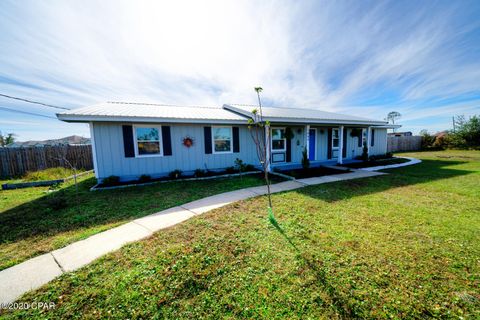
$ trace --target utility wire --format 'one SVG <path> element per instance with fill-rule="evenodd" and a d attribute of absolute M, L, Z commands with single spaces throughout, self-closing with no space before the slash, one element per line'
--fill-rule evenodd
<path fill-rule="evenodd" d="M 56 119 L 58 119 L 57 118 L 50 116 L 40 114 L 17 110 L 4 107 L 1 107 L 0 105 L 0 110 L 8 111 L 11 112 L 24 114 L 38 116 L 47 118 Z"/>
<path fill-rule="evenodd" d="M 11 96 L 3 94 L 0 93 L 0 96 L 11 99 L 13 99 L 29 103 L 37 104 L 52 108 L 67 110 L 71 110 L 69 108 L 61 107 L 43 103 L 22 98 Z"/>

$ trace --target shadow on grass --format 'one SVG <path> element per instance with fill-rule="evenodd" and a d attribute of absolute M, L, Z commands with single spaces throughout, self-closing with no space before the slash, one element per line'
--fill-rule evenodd
<path fill-rule="evenodd" d="M 327 272 L 320 266 L 309 258 L 297 247 L 292 238 L 287 235 L 274 216 L 271 208 L 268 208 L 269 212 L 268 217 L 269 217 L 269 221 L 273 226 L 284 238 L 293 249 L 296 253 L 296 257 L 305 263 L 308 267 L 313 273 L 316 279 L 321 286 L 324 287 L 327 293 L 332 300 L 333 305 L 336 310 L 340 314 L 345 317 L 352 318 L 358 318 L 353 309 L 348 303 L 348 299 L 346 299 L 339 294 L 335 287 L 331 285 L 327 278 Z"/>
<path fill-rule="evenodd" d="M 297 193 L 301 193 L 313 198 L 320 199 L 327 202 L 334 202 L 343 200 L 358 196 L 366 195 L 384 191 L 388 189 L 418 184 L 460 176 L 471 174 L 477 172 L 460 169 L 450 168 L 447 167 L 468 163 L 463 161 L 424 160 L 421 164 L 389 170 L 390 174 L 384 176 L 338 182 L 296 190 Z M 351 299 L 338 291 L 331 283 L 328 277 L 328 271 L 323 266 L 322 261 L 309 257 L 297 247 L 295 238 L 288 235 L 282 228 L 281 223 L 277 222 L 272 213 L 269 213 L 269 220 L 275 229 L 281 234 L 292 249 L 296 253 L 296 257 L 306 265 L 314 275 L 316 280 L 324 289 L 332 301 L 332 305 L 341 316 L 347 318 L 361 318 L 357 308 L 349 302 Z"/>
<path fill-rule="evenodd" d="M 220 193 L 263 184 L 262 174 L 239 177 L 223 178 L 200 181 L 176 182 L 161 183 L 148 186 L 126 188 L 93 192 L 88 190 L 95 184 L 95 178 L 90 178 L 79 182 L 79 191 L 77 199 L 74 185 L 66 187 L 0 213 L 0 244 L 26 239 L 37 236 L 44 237 L 51 237 L 60 233 L 81 230 L 88 228 L 108 228 L 107 224 L 112 224 L 140 217 L 195 200 Z M 10 196 L 15 196 L 15 192 L 28 192 L 28 188 L 1 192 L 11 192 Z"/>
<path fill-rule="evenodd" d="M 449 168 L 447 167 L 469 163 L 464 161 L 425 160 L 422 163 L 410 166 L 401 167 L 394 169 L 384 170 L 388 175 L 383 176 L 343 181 L 331 183 L 316 187 L 297 190 L 297 192 L 331 203 L 348 199 L 354 197 L 366 195 L 384 191 L 389 189 L 425 183 L 433 181 L 471 174 L 477 172 L 461 169 Z M 330 187 L 335 183 L 335 188 Z"/>
<path fill-rule="evenodd" d="M 79 183 L 79 193 L 77 201 L 74 186 L 65 187 L 61 190 L 41 197 L 0 213 L 0 244 L 4 244 L 34 237 L 48 238 L 64 232 L 76 233 L 67 237 L 81 238 L 82 229 L 106 229 L 108 224 L 114 224 L 140 217 L 204 197 L 224 192 L 258 185 L 262 184 L 261 175 L 239 178 L 231 178 L 199 181 L 162 183 L 150 186 L 90 192 L 89 188 L 95 184 L 95 178 L 86 179 Z M 379 192 L 393 188 L 469 174 L 472 172 L 447 167 L 467 163 L 460 161 L 426 160 L 422 164 L 395 169 L 390 175 L 356 180 L 346 181 L 301 189 L 296 191 L 325 201 L 332 202 L 353 197 Z"/>

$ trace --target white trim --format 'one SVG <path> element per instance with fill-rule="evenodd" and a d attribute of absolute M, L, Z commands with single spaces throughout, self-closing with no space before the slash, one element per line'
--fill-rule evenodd
<path fill-rule="evenodd" d="M 339 141 L 338 156 L 337 158 L 338 164 L 343 164 L 343 149 L 344 139 L 346 139 L 346 137 L 344 137 L 344 126 L 340 126 L 339 129 Z M 332 144 L 333 146 L 333 141 Z M 332 135 L 333 137 L 333 134 Z"/>
<path fill-rule="evenodd" d="M 233 153 L 233 131 L 232 126 L 212 126 L 211 129 L 212 150 L 212 154 L 228 154 Z M 215 151 L 215 145 L 214 132 L 214 128 L 229 128 L 230 130 L 230 150 L 228 151 Z"/>
<path fill-rule="evenodd" d="M 335 130 L 339 131 L 339 128 L 332 128 L 332 139 L 331 143 L 332 147 L 332 151 L 335 150 L 339 150 L 340 144 L 340 132 L 338 134 L 339 146 L 336 147 L 335 148 L 333 143 L 334 139 L 334 130 Z"/>
<path fill-rule="evenodd" d="M 315 131 L 315 136 L 314 153 L 314 159 L 310 161 L 316 161 L 317 157 L 317 147 L 318 133 L 317 128 L 310 128 L 310 126 L 307 127 L 309 127 L 308 131 L 313 130 Z M 309 147 L 310 141 L 310 135 L 308 132 L 308 145 Z M 309 148 L 308 146 L 307 152 L 308 157 L 309 159 L 309 152 L 310 152 Z"/>
<path fill-rule="evenodd" d="M 271 127 L 270 132 L 271 130 L 270 139 L 270 144 L 272 153 L 280 152 L 284 152 L 288 151 L 286 149 L 287 140 L 286 138 L 280 139 L 274 139 L 277 140 L 284 140 L 284 148 L 282 149 L 273 149 L 273 130 L 276 129 L 284 130 L 285 135 L 286 133 L 286 127 Z"/>
<path fill-rule="evenodd" d="M 149 125 L 145 124 L 139 125 L 141 124 L 132 125 L 132 126 L 134 142 L 135 158 L 139 158 L 158 157 L 163 157 L 163 143 L 162 130 L 162 126 L 160 125 Z M 159 140 L 158 139 L 159 144 L 159 148 L 160 152 L 157 154 L 150 154 L 140 155 L 138 151 L 138 143 L 136 131 L 136 128 L 155 128 L 158 130 Z M 151 142 L 155 142 L 157 141 L 153 141 Z"/>
<path fill-rule="evenodd" d="M 366 140 L 367 148 L 368 151 L 367 151 L 369 158 L 371 154 L 370 153 L 370 149 L 371 149 L 370 145 L 371 133 L 371 127 L 368 127 L 367 130 Z"/>
<path fill-rule="evenodd" d="M 92 150 L 93 162 L 95 176 L 98 180 L 99 176 L 98 169 L 98 165 L 96 153 L 96 147 L 95 143 L 94 134 L 93 122 L 89 122 L 90 134 Z"/>

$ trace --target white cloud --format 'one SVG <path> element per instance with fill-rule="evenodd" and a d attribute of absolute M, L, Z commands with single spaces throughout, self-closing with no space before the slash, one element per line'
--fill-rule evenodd
<path fill-rule="evenodd" d="M 447 115 L 460 107 L 454 104 L 431 107 L 421 101 L 478 93 L 480 70 L 478 55 L 480 44 L 468 38 L 471 32 L 479 29 L 479 21 L 464 19 L 465 6 L 460 3 L 435 5 L 427 3 L 380 2 L 369 7 L 358 2 L 228 1 L 80 1 L 33 2 L 28 3 L 4 2 L 0 3 L 0 91 L 67 106 L 78 106 L 107 100 L 144 101 L 174 104 L 207 105 L 227 103 L 256 103 L 253 86 L 263 85 L 265 100 L 274 105 L 291 105 L 349 112 L 381 118 L 392 108 L 404 113 L 404 119 L 427 119 L 433 115 Z M 366 105 L 363 100 L 376 95 L 383 96 L 393 92 L 395 98 L 384 105 Z M 476 107 L 469 105 L 460 110 L 469 112 Z M 33 106 L 21 106 L 31 111 L 40 110 Z M 2 81 L 2 76 L 13 81 Z M 53 110 L 42 112 L 52 115 Z"/>

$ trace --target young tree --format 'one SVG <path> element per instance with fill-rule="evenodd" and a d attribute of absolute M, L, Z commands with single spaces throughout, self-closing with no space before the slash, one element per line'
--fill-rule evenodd
<path fill-rule="evenodd" d="M 480 147 L 480 117 L 475 115 L 466 120 L 464 116 L 460 116 L 456 117 L 455 122 L 456 131 L 453 134 L 453 143 L 455 147 L 477 148 Z"/>
<path fill-rule="evenodd" d="M 252 110 L 252 118 L 248 120 L 248 127 L 256 147 L 257 156 L 263 169 L 265 182 L 266 181 L 269 206 L 269 210 L 271 211 L 272 205 L 270 187 L 270 182 L 268 174 L 270 166 L 270 160 L 268 155 L 269 141 L 269 136 L 270 124 L 268 120 L 264 122 L 263 117 L 261 100 L 260 93 L 264 90 L 260 87 L 255 87 L 254 90 L 256 91 L 258 100 L 259 108 Z"/>

